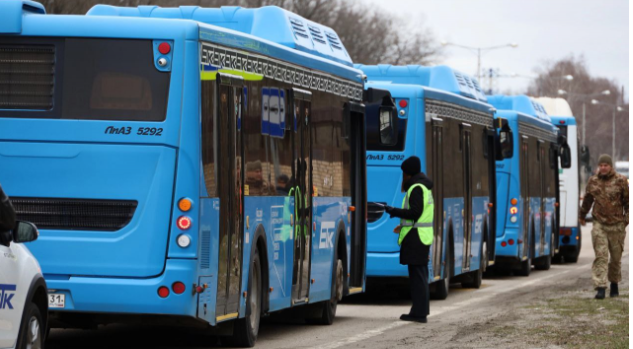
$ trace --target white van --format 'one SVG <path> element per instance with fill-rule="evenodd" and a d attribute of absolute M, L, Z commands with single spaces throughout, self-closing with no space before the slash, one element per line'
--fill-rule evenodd
<path fill-rule="evenodd" d="M 48 298 L 46 285 L 38 262 L 23 243 L 30 242 L 36 240 L 39 234 L 37 228 L 32 223 L 24 222 L 18 222 L 16 228 L 11 232 L 0 232 L 0 285 L 0 348 L 14 348 L 23 349 L 28 348 L 39 349 L 44 347 L 47 330 Z"/>

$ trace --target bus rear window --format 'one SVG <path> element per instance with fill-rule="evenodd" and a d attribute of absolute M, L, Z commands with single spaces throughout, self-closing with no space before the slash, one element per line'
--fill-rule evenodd
<path fill-rule="evenodd" d="M 68 119 L 128 120 L 141 121 L 161 121 L 165 119 L 169 78 L 169 74 L 157 70 L 154 65 L 152 41 L 146 40 L 77 39 L 67 39 L 65 50 L 65 66 L 63 90 L 63 118 Z"/>
<path fill-rule="evenodd" d="M 104 39 L 82 38 L 0 38 L 0 58 L 5 56 L 23 59 L 33 56 L 43 63 L 30 67 L 14 64 L 3 67 L 2 76 L 14 84 L 9 87 L 0 89 L 0 117 L 100 120 L 165 121 L 169 87 L 170 73 L 157 70 L 154 64 L 153 44 L 151 40 Z"/>

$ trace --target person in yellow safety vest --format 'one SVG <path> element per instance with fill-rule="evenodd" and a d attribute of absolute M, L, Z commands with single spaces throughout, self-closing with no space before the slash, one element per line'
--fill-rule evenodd
<path fill-rule="evenodd" d="M 434 205 L 432 193 L 433 183 L 421 170 L 421 163 L 419 157 L 413 156 L 405 160 L 401 166 L 403 173 L 402 191 L 406 193 L 401 209 L 385 205 L 385 211 L 393 218 L 400 218 L 400 224 L 393 232 L 399 234 L 398 241 L 400 248 L 400 264 L 408 266 L 412 306 L 409 314 L 404 314 L 399 318 L 404 321 L 410 321 L 422 323 L 427 323 L 427 317 L 429 313 L 429 298 L 428 267 L 430 247 L 433 241 L 433 227 Z"/>

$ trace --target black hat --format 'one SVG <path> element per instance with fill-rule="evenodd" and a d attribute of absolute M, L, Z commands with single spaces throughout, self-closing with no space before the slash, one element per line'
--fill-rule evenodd
<path fill-rule="evenodd" d="M 416 156 L 411 156 L 402 163 L 401 168 L 403 172 L 409 175 L 413 176 L 421 172 L 421 163 L 420 159 Z"/>

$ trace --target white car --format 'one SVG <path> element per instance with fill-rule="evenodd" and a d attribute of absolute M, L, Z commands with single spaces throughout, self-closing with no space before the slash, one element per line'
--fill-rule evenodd
<path fill-rule="evenodd" d="M 10 233 L 0 232 L 4 236 L 0 236 L 0 348 L 35 349 L 43 348 L 47 331 L 48 300 L 46 284 L 37 261 L 23 243 L 36 240 L 39 234 L 37 228 L 32 223 L 18 222 L 17 227 Z"/>

